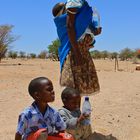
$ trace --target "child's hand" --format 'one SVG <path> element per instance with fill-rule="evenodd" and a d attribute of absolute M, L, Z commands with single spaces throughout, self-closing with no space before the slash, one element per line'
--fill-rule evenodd
<path fill-rule="evenodd" d="M 85 119 L 91 116 L 89 115 L 91 114 L 83 114 L 85 118 Z"/>
<path fill-rule="evenodd" d="M 95 36 L 101 34 L 102 30 L 102 27 L 98 27 L 100 28 L 96 28 L 96 31 L 95 29 L 94 34 Z"/>
<path fill-rule="evenodd" d="M 77 123 L 78 123 L 85 119 L 86 118 L 84 114 L 81 114 L 77 121 Z"/>

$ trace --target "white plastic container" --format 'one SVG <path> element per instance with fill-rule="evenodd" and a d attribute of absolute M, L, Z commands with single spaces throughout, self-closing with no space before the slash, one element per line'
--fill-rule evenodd
<path fill-rule="evenodd" d="M 83 103 L 82 110 L 82 114 L 84 114 L 88 116 L 90 117 L 88 117 L 84 120 L 84 124 L 87 125 L 89 125 L 91 123 L 90 120 L 91 111 L 92 111 L 90 102 L 89 101 L 89 97 L 85 97 L 85 99 Z"/>

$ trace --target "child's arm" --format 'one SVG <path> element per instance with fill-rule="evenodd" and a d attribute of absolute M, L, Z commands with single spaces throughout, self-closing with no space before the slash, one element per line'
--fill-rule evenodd
<path fill-rule="evenodd" d="M 65 111 L 62 109 L 60 109 L 59 112 L 63 120 L 66 124 L 66 128 L 72 128 L 76 126 L 78 118 L 73 118 L 75 117 L 70 118 L 69 114 Z"/>
<path fill-rule="evenodd" d="M 60 112 L 57 112 L 56 117 L 55 124 L 56 130 L 60 132 L 64 132 L 65 128 L 66 130 L 66 125 L 59 113 Z"/>
<path fill-rule="evenodd" d="M 26 129 L 27 124 L 27 120 L 24 113 L 22 113 L 19 115 L 17 128 L 15 136 L 15 140 L 22 140 L 22 134 L 23 134 L 25 129 Z"/>
<path fill-rule="evenodd" d="M 15 136 L 15 140 L 21 140 L 22 138 L 22 136 L 18 133 L 16 133 Z"/>
<path fill-rule="evenodd" d="M 59 112 L 65 123 L 66 123 L 66 127 L 69 128 L 73 128 L 77 126 L 77 124 L 81 122 L 81 121 L 85 119 L 85 116 L 81 114 L 79 118 L 78 117 L 74 117 L 70 114 L 67 114 L 69 113 L 65 111 L 61 109 L 60 108 Z"/>
<path fill-rule="evenodd" d="M 78 119 L 77 118 L 77 123 L 79 123 L 85 119 L 87 117 L 83 114 L 82 113 Z"/>

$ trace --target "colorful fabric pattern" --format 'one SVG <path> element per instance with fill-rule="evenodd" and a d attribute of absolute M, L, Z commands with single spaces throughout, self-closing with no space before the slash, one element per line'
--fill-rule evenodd
<path fill-rule="evenodd" d="M 72 47 L 70 43 L 68 35 L 67 28 L 66 24 L 67 14 L 64 14 L 58 17 L 54 18 L 55 26 L 56 24 L 57 32 L 58 36 L 61 43 L 61 44 L 58 51 L 59 52 L 60 66 L 62 72 L 62 68 L 68 53 L 69 53 L 71 47 Z M 93 12 L 91 6 L 90 8 L 87 2 L 84 2 L 84 5 L 79 9 L 77 14 L 76 15 L 76 16 L 75 24 L 76 36 L 77 41 L 85 31 L 88 26 L 92 23 L 92 14 Z"/>
<path fill-rule="evenodd" d="M 94 63 L 93 64 L 92 58 L 88 49 L 87 43 L 85 42 L 84 41 L 81 45 L 79 42 L 79 47 L 82 57 L 83 64 L 78 66 L 76 66 L 76 61 L 75 63 L 74 55 L 72 51 L 70 51 L 64 63 L 60 77 L 60 85 L 65 87 L 69 87 L 78 89 L 80 92 L 81 96 L 84 95 L 90 95 L 98 93 L 100 90 L 99 82 L 98 79 L 97 74 Z"/>
<path fill-rule="evenodd" d="M 35 132 L 39 129 L 44 128 L 46 128 L 49 134 L 53 134 L 53 133 L 58 131 L 65 130 L 66 126 L 64 122 L 59 114 L 59 112 L 49 106 L 48 107 L 43 117 L 37 106 L 35 102 L 31 105 L 31 106 L 27 108 L 20 114 L 18 122 L 17 132 L 23 136 L 23 140 L 26 140 L 27 137 L 30 133 Z"/>

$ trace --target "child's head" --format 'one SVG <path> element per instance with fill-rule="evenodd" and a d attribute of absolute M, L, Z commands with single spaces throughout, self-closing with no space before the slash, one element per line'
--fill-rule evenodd
<path fill-rule="evenodd" d="M 62 91 L 61 98 L 65 108 L 66 108 L 71 111 L 73 111 L 79 108 L 80 108 L 80 104 L 81 100 L 80 93 L 78 90 L 73 88 L 68 87 L 66 88 Z"/>
<path fill-rule="evenodd" d="M 56 17 L 61 15 L 65 13 L 66 13 L 66 11 L 65 4 L 61 2 L 62 3 L 58 3 L 53 7 L 52 12 L 53 16 Z"/>
<path fill-rule="evenodd" d="M 47 79 L 49 78 L 43 77 L 40 77 L 33 79 L 30 83 L 28 87 L 29 94 L 31 95 L 36 102 L 44 103 L 53 102 L 55 98 L 55 95 L 53 89 L 53 85 L 51 81 L 52 80 Z"/>

